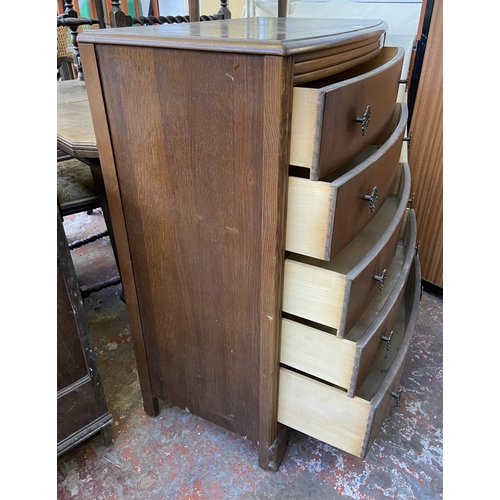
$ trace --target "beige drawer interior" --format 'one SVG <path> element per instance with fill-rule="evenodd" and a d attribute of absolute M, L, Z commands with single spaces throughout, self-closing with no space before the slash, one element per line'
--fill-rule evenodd
<path fill-rule="evenodd" d="M 399 163 L 408 114 L 406 104 L 397 104 L 394 115 L 382 137 L 384 142 L 367 147 L 353 159 L 321 181 L 312 181 L 305 178 L 290 176 L 288 187 L 286 241 L 286 250 L 319 259 L 329 260 L 343 249 L 375 216 L 389 194 L 394 177 Z"/>
<path fill-rule="evenodd" d="M 296 254 L 289 255 L 285 261 L 283 304 L 282 308 L 283 312 L 336 329 L 338 337 L 343 338 L 364 312 L 373 298 L 383 287 L 383 282 L 387 277 L 387 271 L 393 259 L 401 233 L 410 190 L 410 180 L 409 165 L 403 164 L 397 193 L 389 196 L 377 214 L 352 242 L 330 261 L 323 261 Z"/>
<path fill-rule="evenodd" d="M 392 394 L 398 393 L 401 376 L 417 317 L 420 294 L 420 269 L 418 258 L 415 256 L 404 299 L 398 310 L 395 329 L 401 333 L 396 336 L 388 355 L 382 354 L 365 382 L 353 398 L 348 397 L 345 390 L 283 367 L 280 370 L 278 406 L 278 421 L 283 424 L 352 454 L 364 458 L 377 435 L 393 403 Z"/>
<path fill-rule="evenodd" d="M 399 244 L 391 266 L 388 270 L 388 279 L 382 292 L 375 297 L 359 320 L 344 338 L 339 338 L 332 329 L 315 327 L 304 321 L 290 319 L 285 316 L 282 321 L 280 361 L 281 364 L 308 374 L 345 389 L 351 398 L 367 377 L 382 350 L 392 348 L 393 327 L 399 305 L 402 299 L 414 257 L 416 237 L 416 224 L 414 211 L 410 209 L 404 233 Z"/>
<path fill-rule="evenodd" d="M 368 61 L 345 72 L 299 86 L 294 87 L 291 130 L 290 164 L 310 169 L 310 180 L 321 179 L 350 160 L 373 141 L 387 125 L 391 118 L 396 102 L 404 51 L 400 48 L 384 47 L 379 54 Z"/>

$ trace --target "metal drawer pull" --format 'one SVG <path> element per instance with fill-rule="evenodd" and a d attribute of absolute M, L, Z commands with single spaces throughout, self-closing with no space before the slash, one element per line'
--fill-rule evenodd
<path fill-rule="evenodd" d="M 371 195 L 366 195 L 362 198 L 367 201 L 371 201 L 369 206 L 371 211 L 374 212 L 376 208 L 378 200 L 378 190 L 377 186 L 375 186 L 372 191 Z"/>
<path fill-rule="evenodd" d="M 411 131 L 409 136 L 408 137 L 404 137 L 403 140 L 404 141 L 408 143 L 408 149 L 410 148 L 412 137 L 413 132 Z"/>
<path fill-rule="evenodd" d="M 381 339 L 386 342 L 387 342 L 387 351 L 389 351 L 391 343 L 391 339 L 392 341 L 394 331 L 391 331 L 389 336 L 382 336 Z"/>
<path fill-rule="evenodd" d="M 413 209 L 413 205 L 415 200 L 415 192 L 413 192 L 412 196 L 408 201 L 408 202 L 410 206 L 408 207 L 411 209 Z"/>
<path fill-rule="evenodd" d="M 401 399 L 402 389 L 401 389 L 397 392 L 392 392 L 391 395 L 394 399 L 395 397 L 395 406 L 399 407 L 400 405 L 401 407 Z"/>
<path fill-rule="evenodd" d="M 379 282 L 380 283 L 379 288 L 380 291 L 382 291 L 384 286 L 386 277 L 387 271 L 388 270 L 384 269 L 381 276 L 376 275 L 372 278 L 375 280 Z"/>
<path fill-rule="evenodd" d="M 399 80 L 399 84 L 405 84 L 405 92 L 409 91 L 408 90 L 409 78 L 409 69 L 407 73 L 406 79 L 401 79 Z"/>
<path fill-rule="evenodd" d="M 361 131 L 363 136 L 367 135 L 366 134 L 370 119 L 371 115 L 371 107 L 372 106 L 368 105 L 363 116 L 355 118 L 355 121 L 361 123 L 362 125 Z"/>

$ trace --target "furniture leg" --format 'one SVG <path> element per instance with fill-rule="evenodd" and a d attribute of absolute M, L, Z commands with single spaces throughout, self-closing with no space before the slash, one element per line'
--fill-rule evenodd
<path fill-rule="evenodd" d="M 101 432 L 101 436 L 103 441 L 106 446 L 110 446 L 114 443 L 114 439 L 112 427 L 111 425 L 108 425 L 102 429 Z"/>
<path fill-rule="evenodd" d="M 143 403 L 144 409 L 147 414 L 152 417 L 156 417 L 159 413 L 160 409 L 159 408 L 159 401 L 157 397 L 145 398 L 143 394 Z"/>

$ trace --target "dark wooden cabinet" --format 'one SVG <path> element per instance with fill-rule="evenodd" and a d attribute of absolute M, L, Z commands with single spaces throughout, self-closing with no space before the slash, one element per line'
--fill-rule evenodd
<path fill-rule="evenodd" d="M 81 299 L 76 276 L 61 218 L 58 213 L 57 221 L 57 380 L 57 455 L 63 453 L 87 438 L 101 431 L 106 444 L 112 443 L 111 416 L 108 411 L 92 344 L 89 328 Z"/>

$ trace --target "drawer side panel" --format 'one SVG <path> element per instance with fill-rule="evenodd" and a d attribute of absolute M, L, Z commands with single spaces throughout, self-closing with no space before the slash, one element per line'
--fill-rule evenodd
<path fill-rule="evenodd" d="M 370 413 L 370 403 L 360 398 L 347 398 L 345 392 L 317 381 L 283 368 L 280 369 L 280 384 L 278 410 L 278 419 L 281 423 L 354 455 L 360 456 Z"/>

